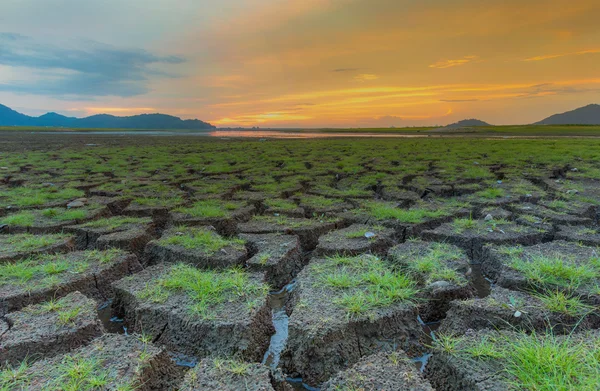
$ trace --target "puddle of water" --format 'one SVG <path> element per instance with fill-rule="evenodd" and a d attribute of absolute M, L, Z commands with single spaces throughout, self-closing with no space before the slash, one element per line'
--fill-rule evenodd
<path fill-rule="evenodd" d="M 481 264 L 470 264 L 472 270 L 471 279 L 473 285 L 476 291 L 477 298 L 483 298 L 488 296 L 491 292 L 491 281 L 486 278 L 482 273 L 481 268 Z"/>
<path fill-rule="evenodd" d="M 100 305 L 97 309 L 98 315 L 100 319 L 104 326 L 105 330 L 109 333 L 126 334 L 127 328 L 125 327 L 123 319 L 112 316 L 112 300 L 108 300 L 108 301 Z"/>

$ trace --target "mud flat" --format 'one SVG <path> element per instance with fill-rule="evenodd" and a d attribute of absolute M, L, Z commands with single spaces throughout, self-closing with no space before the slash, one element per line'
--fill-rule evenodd
<path fill-rule="evenodd" d="M 115 294 L 114 306 L 118 314 L 122 315 L 133 331 L 149 336 L 155 342 L 178 352 L 199 357 L 214 355 L 230 356 L 239 355 L 249 360 L 260 361 L 268 346 L 270 336 L 274 331 L 271 319 L 271 312 L 267 302 L 268 286 L 263 284 L 263 275 L 247 273 L 237 270 L 213 271 L 202 271 L 183 264 L 163 264 L 150 267 L 131 277 L 122 280 L 114 284 Z"/>
<path fill-rule="evenodd" d="M 245 262 L 250 271 L 264 273 L 266 283 L 272 288 L 279 289 L 294 279 L 304 265 L 299 237 L 295 235 L 273 234 L 241 234 L 239 237 L 246 242 L 248 247 L 254 255 Z"/>
<path fill-rule="evenodd" d="M 336 373 L 359 361 L 361 357 L 379 352 L 386 345 L 413 348 L 420 332 L 420 327 L 417 321 L 417 307 L 413 300 L 417 292 L 414 282 L 407 276 L 393 271 L 392 267 L 374 256 L 363 255 L 355 257 L 335 257 L 311 260 L 299 275 L 292 295 L 293 311 L 289 319 L 289 338 L 282 359 L 283 367 L 288 374 L 301 376 L 305 383 L 316 386 L 325 381 Z"/>
<path fill-rule="evenodd" d="M 73 292 L 60 299 L 36 305 L 28 306 L 17 312 L 13 312 L 4 316 L 5 321 L 10 328 L 0 336 L 0 362 L 15 365 L 26 359 L 30 361 L 67 352 L 86 344 L 103 333 L 104 329 L 97 314 L 95 301 L 87 298 L 78 292 Z"/>
<path fill-rule="evenodd" d="M 399 390 L 422 391 L 434 391 L 429 382 L 422 377 L 415 367 L 413 362 L 408 358 L 404 352 L 399 351 L 395 352 L 380 353 L 362 358 L 358 363 L 354 364 L 351 368 L 339 373 L 330 380 L 323 384 L 320 391 L 357 390 Z"/>
<path fill-rule="evenodd" d="M 185 263 L 200 268 L 230 268 L 236 266 L 241 266 L 248 257 L 248 253 L 243 240 L 239 239 L 227 239 L 222 237 L 213 229 L 206 227 L 190 227 L 180 226 L 165 230 L 160 239 L 149 242 L 146 247 L 142 259 L 145 264 L 152 265 L 165 262 L 172 263 Z"/>
<path fill-rule="evenodd" d="M 89 297 L 102 301 L 113 296 L 111 283 L 141 269 L 136 256 L 117 250 L 89 251 L 72 252 L 67 254 L 41 255 L 12 263 L 0 265 L 0 314 L 4 315 L 9 312 L 18 310 L 26 306 L 55 298 L 60 298 L 71 292 L 78 291 Z"/>
<path fill-rule="evenodd" d="M 113 334 L 107 334 L 89 343 L 90 345 L 75 350 L 70 353 L 49 358 L 35 363 L 30 366 L 20 366 L 15 369 L 8 369 L 2 370 L 0 378 L 0 386 L 8 390 L 17 390 L 24 389 L 36 391 L 49 391 L 95 389 L 134 390 L 148 391 L 153 390 L 173 390 L 173 381 L 177 376 L 177 371 L 166 351 L 157 348 L 150 344 L 141 342 L 134 336 L 128 336 Z"/>

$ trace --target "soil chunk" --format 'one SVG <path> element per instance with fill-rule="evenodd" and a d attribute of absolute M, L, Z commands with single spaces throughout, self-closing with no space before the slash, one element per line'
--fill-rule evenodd
<path fill-rule="evenodd" d="M 297 235 L 300 239 L 303 250 L 312 250 L 317 246 L 319 237 L 339 227 L 341 223 L 341 220 L 334 218 L 311 219 L 289 218 L 282 216 L 255 216 L 250 222 L 239 224 L 240 232 L 250 234 L 260 234 L 273 233 L 292 234 Z"/>
<path fill-rule="evenodd" d="M 242 239 L 225 239 L 213 230 L 206 227 L 181 227 L 172 228 L 164 232 L 160 239 L 149 242 L 145 249 L 143 258 L 144 264 L 153 265 L 164 262 L 173 263 L 185 263 L 200 268 L 228 268 L 242 265 L 247 258 L 247 250 Z"/>
<path fill-rule="evenodd" d="M 383 255 L 394 244 L 395 230 L 381 226 L 372 226 L 360 224 L 354 224 L 349 227 L 339 230 L 333 231 L 319 238 L 319 243 L 316 249 L 316 254 L 322 256 L 333 255 L 338 254 L 351 256 L 369 252 L 375 254 Z"/>
<path fill-rule="evenodd" d="M 0 264 L 0 315 L 21 309 L 26 306 L 55 298 L 60 298 L 71 292 L 78 291 L 87 296 L 103 302 L 112 296 L 111 283 L 142 268 L 135 255 L 125 253 L 120 250 L 113 249 L 104 251 L 79 251 L 66 254 L 46 255 L 39 255 L 28 259 L 17 261 L 13 264 Z"/>
<path fill-rule="evenodd" d="M 74 249 L 74 237 L 64 234 L 30 235 L 32 234 L 17 234 L 13 235 L 0 235 L 0 263 L 22 259 L 39 254 L 52 254 L 68 252 Z"/>
<path fill-rule="evenodd" d="M 60 299 L 36 305 L 25 307 L 20 311 L 4 315 L 11 328 L 0 336 L 0 362 L 15 365 L 25 359 L 32 360 L 67 352 L 86 344 L 103 333 L 104 329 L 97 314 L 95 301 L 87 298 L 79 292 L 73 292 Z"/>
<path fill-rule="evenodd" d="M 38 210 L 22 210 L 4 217 L 0 218 L 0 225 L 6 225 L 6 233 L 16 234 L 21 233 L 42 234 L 61 233 L 66 226 L 83 223 L 87 221 L 96 219 L 110 215 L 108 208 L 97 204 L 91 204 L 83 208 L 71 209 L 61 207 L 57 207 Z"/>
<path fill-rule="evenodd" d="M 520 225 L 504 220 L 493 220 L 487 221 L 468 218 L 456 219 L 450 223 L 446 223 L 433 230 L 424 231 L 422 234 L 423 239 L 454 244 L 466 250 L 470 258 L 476 261 L 480 259 L 483 246 L 488 243 L 499 244 L 513 244 L 532 245 L 541 242 L 544 237 L 545 231 L 525 226 Z"/>
<path fill-rule="evenodd" d="M 208 358 L 200 361 L 196 367 L 189 371 L 180 387 L 179 391 L 237 391 L 241 390 L 250 391 L 275 391 L 271 384 L 269 369 L 265 366 L 258 364 L 253 364 L 229 360 Z"/>
<path fill-rule="evenodd" d="M 93 221 L 80 225 L 68 226 L 64 228 L 65 232 L 76 234 L 76 247 L 81 250 L 98 248 L 105 249 L 113 247 L 122 249 L 139 255 L 142 253 L 145 246 L 155 235 L 155 226 L 150 218 L 142 218 L 117 216 L 105 219 L 101 219 Z"/>
<path fill-rule="evenodd" d="M 204 357 L 215 354 L 229 356 L 237 354 L 249 360 L 260 361 L 266 351 L 271 335 L 274 331 L 271 319 L 271 312 L 267 302 L 268 286 L 264 284 L 262 275 L 246 273 L 237 269 L 221 271 L 202 271 L 188 265 L 180 264 L 161 264 L 152 266 L 133 276 L 122 280 L 114 284 L 115 300 L 113 304 L 117 314 L 129 324 L 132 330 L 150 336 L 155 343 L 163 344 L 171 350 L 199 357 Z"/>
<path fill-rule="evenodd" d="M 91 342 L 89 346 L 82 347 L 69 353 L 39 361 L 19 372 L 17 376 L 11 376 L 7 373 L 2 372 L 0 379 L 0 386 L 5 389 L 16 390 L 25 389 L 35 391 L 59 391 L 69 389 L 138 390 L 142 391 L 159 390 L 172 390 L 173 381 L 178 375 L 178 371 L 166 351 L 160 349 L 148 343 L 143 343 L 134 336 L 128 336 L 116 334 L 107 334 Z"/>
<path fill-rule="evenodd" d="M 303 266 L 302 254 L 300 246 L 300 241 L 297 235 L 271 234 L 240 234 L 240 238 L 246 242 L 251 251 L 255 255 L 246 261 L 246 265 L 252 271 L 265 273 L 265 280 L 273 289 L 279 289 L 294 279 Z"/>
<path fill-rule="evenodd" d="M 340 373 L 326 383 L 321 387 L 321 391 L 356 390 L 390 391 L 394 390 L 413 391 L 434 391 L 428 381 L 424 379 L 404 352 L 398 351 L 389 353 L 381 353 L 369 356 L 363 358 L 351 368 Z"/>
<path fill-rule="evenodd" d="M 494 285 L 491 290 L 490 295 L 484 298 L 475 298 L 462 301 L 458 300 L 451 302 L 446 318 L 441 322 L 438 332 L 443 334 L 460 335 L 470 330 L 492 329 L 497 330 L 505 329 L 544 332 L 551 332 L 555 334 L 569 333 L 575 330 L 584 330 L 598 327 L 600 319 L 597 314 L 593 314 L 593 307 L 584 305 L 580 302 L 570 302 L 562 308 L 560 304 L 565 301 L 553 291 L 546 295 L 540 294 L 536 296 L 523 292 L 511 291 Z"/>
<path fill-rule="evenodd" d="M 316 386 L 338 372 L 357 362 L 361 357 L 378 352 L 388 346 L 412 347 L 420 332 L 417 320 L 417 307 L 412 300 L 416 295 L 415 283 L 406 275 L 394 271 L 390 265 L 370 254 L 354 257 L 334 257 L 323 259 L 313 259 L 298 276 L 296 285 L 292 293 L 293 311 L 289 319 L 289 339 L 281 361 L 288 374 L 299 375 L 306 384 Z"/>
<path fill-rule="evenodd" d="M 234 236 L 238 231 L 238 223 L 250 220 L 256 211 L 255 207 L 242 202 L 209 199 L 196 202 L 188 207 L 183 207 L 174 209 L 171 214 L 171 220 L 174 225 L 201 226 L 213 226 L 221 235 L 228 236 Z"/>
<path fill-rule="evenodd" d="M 596 227 L 559 226 L 558 231 L 555 235 L 555 240 L 561 240 L 573 242 L 580 243 L 587 246 L 600 246 L 600 230 Z"/>
<path fill-rule="evenodd" d="M 389 260 L 394 264 L 398 265 L 413 277 L 419 284 L 421 288 L 421 295 L 426 299 L 424 304 L 420 305 L 419 313 L 423 321 L 427 322 L 436 321 L 444 317 L 452 300 L 471 298 L 475 292 L 467 276 L 471 274 L 471 269 L 468 258 L 463 250 L 453 245 L 442 243 L 429 243 L 416 240 L 404 243 L 390 249 L 388 255 Z"/>
<path fill-rule="evenodd" d="M 496 246 L 490 245 L 485 247 L 482 259 L 482 271 L 499 285 L 508 289 L 524 291 L 532 290 L 537 291 L 559 291 L 565 293 L 568 297 L 577 297 L 584 301 L 594 305 L 600 304 L 600 294 L 597 288 L 600 284 L 600 268 L 598 260 L 598 250 L 594 247 L 589 247 L 569 242 L 556 241 L 527 247 L 515 246 Z"/>
<path fill-rule="evenodd" d="M 462 391 L 467 390 L 480 391 L 531 390 L 561 389 L 568 390 L 595 390 L 598 384 L 597 372 L 598 358 L 593 354 L 598 351 L 593 347 L 600 342 L 600 335 L 597 330 L 564 336 L 519 333 L 507 331 L 497 332 L 485 330 L 477 332 L 470 332 L 463 336 L 452 337 L 442 336 L 434 343 L 433 355 L 429 360 L 424 373 L 437 391 Z"/>

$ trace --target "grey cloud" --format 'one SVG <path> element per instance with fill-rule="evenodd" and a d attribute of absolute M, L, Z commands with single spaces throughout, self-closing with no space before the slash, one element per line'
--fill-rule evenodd
<path fill-rule="evenodd" d="M 83 42 L 82 47 L 70 48 L 44 44 L 18 34 L 0 33 L 0 64 L 16 67 L 23 67 L 35 70 L 43 77 L 36 82 L 13 81 L 0 85 L 0 90 L 43 95 L 105 96 L 110 95 L 126 97 L 143 94 L 148 91 L 147 85 L 150 77 L 175 77 L 177 75 L 151 68 L 155 65 L 181 64 L 185 59 L 175 56 L 159 56 L 143 50 L 119 48 L 95 42 Z"/>

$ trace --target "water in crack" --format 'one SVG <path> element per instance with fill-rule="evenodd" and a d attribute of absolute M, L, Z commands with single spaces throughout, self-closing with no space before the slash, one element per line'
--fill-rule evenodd
<path fill-rule="evenodd" d="M 112 315 L 112 300 L 108 300 L 97 308 L 98 315 L 106 331 L 109 333 L 126 334 L 126 329 L 123 319 L 118 318 Z"/>
<path fill-rule="evenodd" d="M 419 315 L 417 319 L 427 337 L 425 338 L 424 345 L 427 346 L 431 346 L 436 337 L 435 336 L 435 331 L 440 327 L 440 322 L 429 322 L 425 324 Z M 429 359 L 432 355 L 430 352 L 426 352 L 421 356 L 413 358 L 412 360 L 416 365 L 420 372 L 424 371 L 426 366 Z"/>
<path fill-rule="evenodd" d="M 286 304 L 289 292 L 293 290 L 294 284 L 292 283 L 285 286 L 281 291 L 270 294 L 269 300 L 272 311 L 272 317 L 275 333 L 271 337 L 269 348 L 268 348 L 263 359 L 263 363 L 272 369 L 276 369 L 278 367 L 280 358 L 286 344 L 288 337 L 288 330 L 289 318 L 286 311 Z"/>

